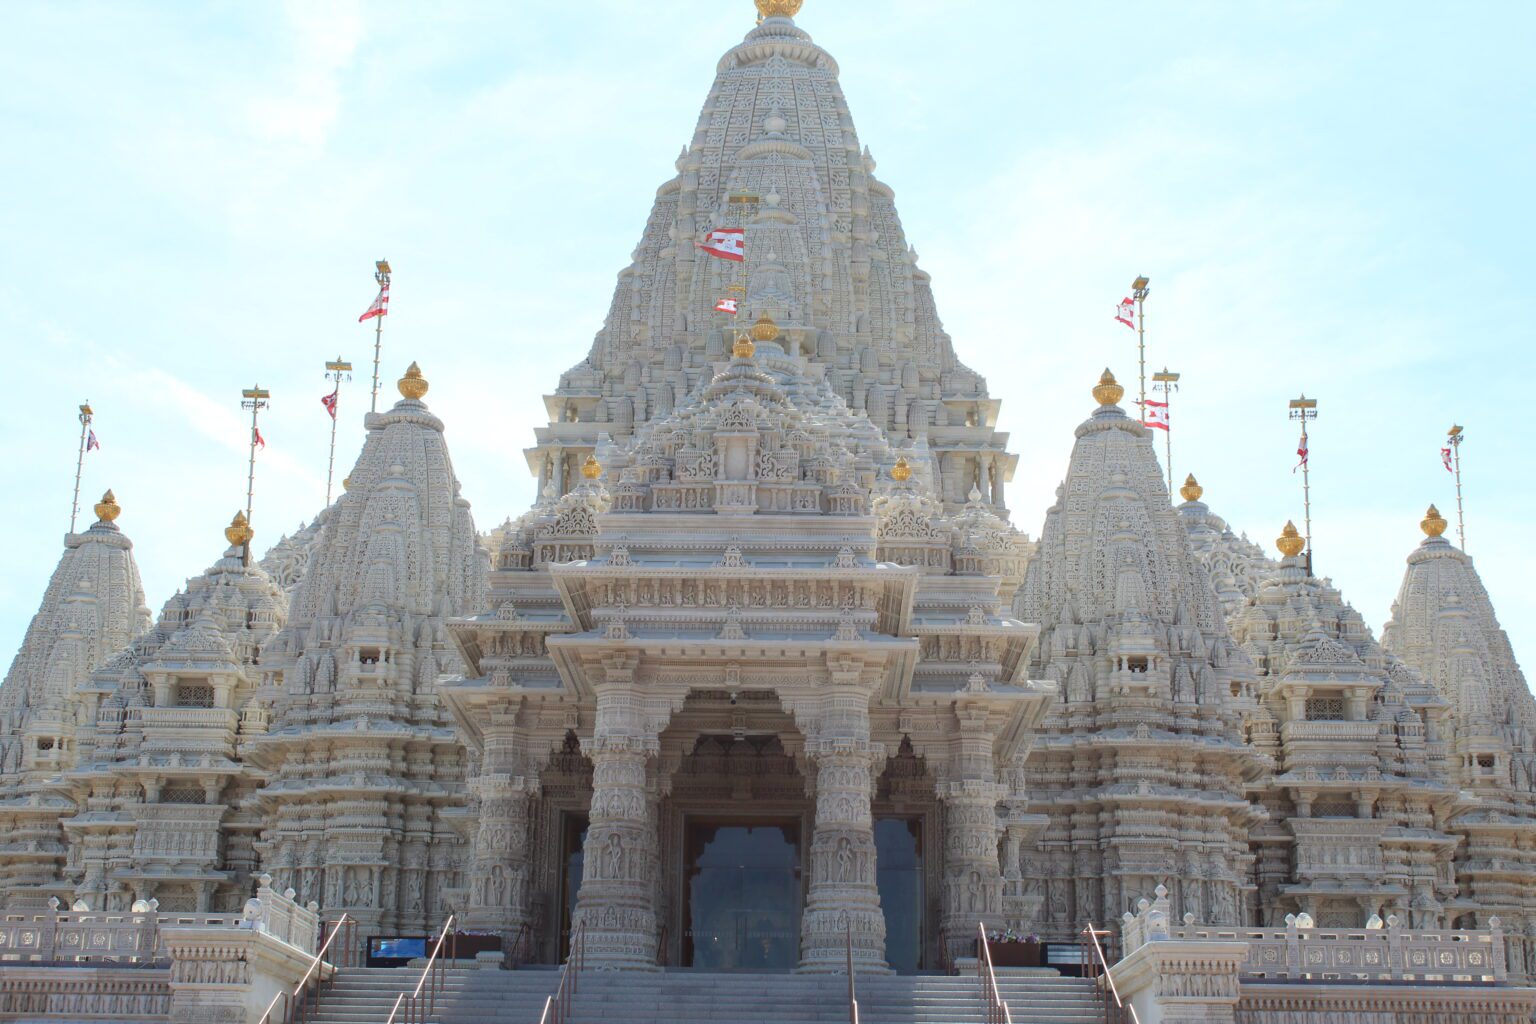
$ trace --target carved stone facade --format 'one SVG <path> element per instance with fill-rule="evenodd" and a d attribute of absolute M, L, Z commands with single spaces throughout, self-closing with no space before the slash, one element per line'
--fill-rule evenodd
<path fill-rule="evenodd" d="M 113 501 L 67 547 L 0 695 L 0 898 L 17 907 L 59 900 L 117 913 L 141 899 L 186 912 L 236 911 L 261 871 L 368 934 L 425 934 L 454 912 L 548 963 L 579 933 L 590 964 L 630 970 L 708 961 L 710 943 L 732 941 L 763 962 L 824 973 L 854 958 L 862 970 L 938 968 L 970 948 L 978 924 L 1071 941 L 1166 888 L 1171 912 L 1217 928 L 1274 927 L 1288 915 L 1346 928 L 1386 915 L 1415 928 L 1502 928 L 1514 980 L 1536 972 L 1536 707 L 1471 562 L 1429 517 L 1381 645 L 1329 581 L 1311 576 L 1287 535 L 1275 562 L 1211 511 L 1192 477 L 1174 506 L 1146 429 L 1121 409 L 1122 388 L 1106 372 L 1037 545 L 1012 525 L 1004 491 L 1016 468 L 985 381 L 959 361 L 875 163 L 857 137 L 832 58 L 789 18 L 773 12 L 722 58 L 692 137 L 658 196 L 591 350 L 545 399 L 550 418 L 525 454 L 540 491 L 531 510 L 478 537 L 414 364 L 392 409 L 366 416 L 367 438 L 340 499 L 253 566 L 246 537 L 169 602 L 153 628 Z M 772 904 L 732 907 L 705 930 L 694 914 L 708 882 L 701 837 L 753 832 L 784 886 Z M 1207 979 L 1185 994 L 1220 1020 L 1247 1012 L 1232 990 Z M 742 230 L 745 260 L 713 259 L 694 244 L 709 230 Z M 737 296 L 739 320 L 716 307 Z"/>

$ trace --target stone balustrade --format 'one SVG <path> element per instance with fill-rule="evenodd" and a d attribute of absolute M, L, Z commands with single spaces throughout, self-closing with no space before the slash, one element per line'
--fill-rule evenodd
<path fill-rule="evenodd" d="M 1359 929 L 1315 928 L 1306 916 L 1287 915 L 1285 928 L 1263 928 L 1200 925 L 1189 914 L 1181 926 L 1169 921 L 1167 892 L 1159 886 L 1156 901 L 1140 901 L 1137 914 L 1125 914 L 1121 931 L 1127 954 L 1148 942 L 1168 940 L 1247 943 L 1248 955 L 1240 970 L 1245 978 L 1379 981 L 1501 982 L 1507 979 L 1504 934 L 1497 917 L 1491 918 L 1489 930 L 1415 929 L 1402 928 L 1397 917 L 1373 918 L 1371 926 Z"/>
<path fill-rule="evenodd" d="M 1477 1020 L 1499 1023 L 1527 1018 L 1536 991 L 1507 989 L 1504 935 L 1497 918 L 1491 918 L 1489 930 L 1406 929 L 1393 916 L 1360 929 L 1317 928 L 1307 916 L 1288 916 L 1284 928 L 1255 928 L 1197 924 L 1189 914 L 1181 925 L 1170 921 L 1168 891 L 1159 885 L 1155 900 L 1139 900 L 1136 914 L 1125 913 L 1122 924 L 1123 959 L 1111 969 L 1121 994 L 1135 1007 L 1142 1024 L 1187 1020 L 1256 1022 L 1252 1008 L 1279 999 L 1298 1024 L 1327 1021 L 1355 1024 L 1379 1019 L 1366 1011 L 1374 998 L 1370 985 L 1417 983 L 1393 992 L 1414 992 L 1413 1014 L 1462 1007 Z M 1482 998 L 1476 992 L 1497 992 Z"/>
<path fill-rule="evenodd" d="M 241 913 L 169 913 L 158 910 L 158 900 L 139 901 L 127 912 L 91 912 L 82 900 L 66 911 L 55 897 L 48 911 L 0 914 L 0 960 L 40 963 L 79 963 L 92 962 L 143 963 L 166 959 L 166 932 L 178 929 L 245 929 L 260 932 L 312 955 L 316 949 L 319 921 L 318 905 L 302 906 L 295 901 L 292 889 L 280 894 L 270 888 L 271 876 L 262 875 L 258 892 Z"/>

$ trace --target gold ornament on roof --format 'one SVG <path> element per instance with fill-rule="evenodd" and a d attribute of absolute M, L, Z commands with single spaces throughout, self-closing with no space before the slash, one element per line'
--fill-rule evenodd
<path fill-rule="evenodd" d="M 404 398 L 412 400 L 419 400 L 428 392 L 429 386 L 417 363 L 413 361 L 408 368 L 404 376 L 396 383 L 400 393 Z"/>
<path fill-rule="evenodd" d="M 593 455 L 589 454 L 584 463 L 581 470 L 583 477 L 588 480 L 597 480 L 602 474 L 603 468 Z"/>
<path fill-rule="evenodd" d="M 252 540 L 254 533 L 253 529 L 249 526 L 247 518 L 243 512 L 237 512 L 229 525 L 224 531 L 224 535 L 231 546 L 239 547 L 247 544 Z"/>
<path fill-rule="evenodd" d="M 793 18 L 801 10 L 804 0 L 756 0 L 756 7 L 761 17 L 786 17 Z"/>
<path fill-rule="evenodd" d="M 740 359 L 749 359 L 754 356 L 756 347 L 750 335 L 745 332 L 737 334 L 732 350 L 733 356 Z"/>
<path fill-rule="evenodd" d="M 891 475 L 892 479 L 899 483 L 904 483 L 910 480 L 912 473 L 910 465 L 904 456 L 898 458 L 891 471 Z"/>
<path fill-rule="evenodd" d="M 1305 547 L 1305 539 L 1301 537 L 1293 522 L 1288 520 L 1280 536 L 1276 541 L 1276 545 L 1284 557 L 1290 558 L 1299 555 Z"/>
<path fill-rule="evenodd" d="M 1436 506 L 1431 504 L 1426 512 L 1425 517 L 1421 522 L 1421 528 L 1428 537 L 1440 537 L 1448 527 L 1448 522 L 1439 512 Z"/>
<path fill-rule="evenodd" d="M 761 343 L 768 342 L 775 340 L 780 336 L 780 330 L 775 322 L 767 314 L 763 314 L 753 325 L 751 329 L 751 335 L 754 341 Z"/>
<path fill-rule="evenodd" d="M 351 484 L 350 476 L 346 476 L 342 482 L 342 486 L 344 491 L 349 491 Z"/>
<path fill-rule="evenodd" d="M 1124 395 L 1124 388 L 1117 383 L 1116 379 L 1110 370 L 1106 367 L 1098 383 L 1092 390 L 1092 394 L 1101 406 L 1108 406 L 1117 404 Z"/>
<path fill-rule="evenodd" d="M 104 494 L 101 501 L 94 505 L 94 511 L 99 521 L 106 523 L 113 523 L 120 514 L 121 508 L 117 502 L 112 490 L 108 489 Z"/>
<path fill-rule="evenodd" d="M 1188 502 L 1194 502 L 1199 500 L 1203 494 L 1203 487 L 1200 486 L 1193 474 L 1189 474 L 1184 484 L 1180 489 L 1181 496 Z"/>

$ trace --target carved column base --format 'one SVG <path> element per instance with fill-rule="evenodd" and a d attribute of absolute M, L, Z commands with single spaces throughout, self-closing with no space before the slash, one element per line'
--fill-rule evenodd
<path fill-rule="evenodd" d="M 875 850 L 872 832 L 866 829 L 818 829 L 811 853 L 812 884 L 801 924 L 801 972 L 847 972 L 850 936 L 855 971 L 888 973 L 885 957 L 885 922 L 874 880 Z"/>

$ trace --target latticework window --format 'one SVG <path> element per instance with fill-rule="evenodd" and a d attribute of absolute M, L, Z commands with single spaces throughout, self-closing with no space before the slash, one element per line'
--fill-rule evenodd
<path fill-rule="evenodd" d="M 161 802 L 176 804 L 205 804 L 205 792 L 201 787 L 191 786 L 181 786 L 179 787 L 167 787 L 161 791 Z"/>
<path fill-rule="evenodd" d="M 214 707 L 214 689 L 210 684 L 202 683 L 183 683 L 176 686 L 175 703 L 176 707 L 209 708 Z"/>
<path fill-rule="evenodd" d="M 1305 710 L 1305 716 L 1308 721 L 1343 721 L 1345 717 L 1345 710 L 1343 698 L 1311 698 L 1306 701 Z"/>

